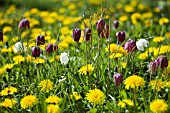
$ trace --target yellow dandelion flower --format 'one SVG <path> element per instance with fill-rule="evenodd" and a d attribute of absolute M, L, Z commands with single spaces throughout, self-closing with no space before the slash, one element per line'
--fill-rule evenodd
<path fill-rule="evenodd" d="M 61 50 L 68 48 L 69 46 L 69 44 L 65 42 L 63 42 L 63 41 L 58 44 L 59 49 L 63 49 Z"/>
<path fill-rule="evenodd" d="M 139 55 L 139 59 L 146 60 L 144 59 L 148 58 L 148 52 L 143 52 L 145 53 L 140 53 Z"/>
<path fill-rule="evenodd" d="M 108 57 L 111 58 L 118 58 L 123 56 L 123 54 L 121 53 L 113 53 Z"/>
<path fill-rule="evenodd" d="M 151 86 L 154 91 L 155 88 L 156 86 L 156 90 L 160 91 L 162 87 L 162 89 L 167 85 L 160 79 L 156 80 L 154 80 L 150 81 L 149 86 Z"/>
<path fill-rule="evenodd" d="M 3 75 L 4 74 L 6 70 L 4 68 L 0 68 L 0 75 Z"/>
<path fill-rule="evenodd" d="M 132 106 L 134 106 L 133 100 L 132 102 L 130 99 L 125 99 L 121 101 L 118 103 L 118 107 L 119 105 L 122 109 L 123 108 L 127 105 Z"/>
<path fill-rule="evenodd" d="M 76 99 L 74 100 L 78 100 L 81 99 L 81 95 L 79 94 L 77 93 L 79 92 L 73 92 L 73 95 L 72 93 L 71 98 L 74 97 Z"/>
<path fill-rule="evenodd" d="M 125 69 L 127 65 L 127 62 L 123 62 L 122 65 L 123 68 Z"/>
<path fill-rule="evenodd" d="M 89 93 L 86 94 L 86 99 L 90 102 L 96 104 L 103 104 L 105 99 L 105 94 L 99 89 L 92 89 L 94 90 L 89 90 Z"/>
<path fill-rule="evenodd" d="M 148 19 L 153 17 L 153 13 L 151 12 L 147 12 L 142 14 L 142 19 Z"/>
<path fill-rule="evenodd" d="M 129 12 L 127 13 L 134 12 L 135 11 L 134 7 L 133 7 L 130 5 L 126 5 L 124 8 L 125 12 Z"/>
<path fill-rule="evenodd" d="M 14 95 L 12 94 L 17 93 L 17 89 L 14 87 L 10 86 L 6 88 L 0 92 L 1 96 L 10 95 Z"/>
<path fill-rule="evenodd" d="M 154 113 L 163 113 L 168 110 L 168 104 L 162 99 L 156 99 L 158 100 L 154 100 L 150 105 L 150 110 Z"/>
<path fill-rule="evenodd" d="M 95 5 L 99 5 L 105 0 L 88 0 L 89 3 Z"/>
<path fill-rule="evenodd" d="M 12 31 L 12 28 L 9 26 L 5 26 L 3 29 L 3 33 L 10 32 Z"/>
<path fill-rule="evenodd" d="M 10 48 L 2 48 L 1 51 L 3 53 L 12 52 L 12 49 Z"/>
<path fill-rule="evenodd" d="M 139 13 L 134 13 L 131 15 L 131 19 L 133 24 L 137 24 L 138 22 L 141 18 L 141 14 Z"/>
<path fill-rule="evenodd" d="M 61 8 L 57 11 L 60 13 L 64 13 L 66 10 L 66 8 Z"/>
<path fill-rule="evenodd" d="M 20 105 L 21 103 L 21 108 L 25 109 L 33 107 L 33 105 L 35 105 L 36 104 L 38 100 L 37 100 L 36 96 L 32 95 L 28 95 L 24 97 L 21 99 Z"/>
<path fill-rule="evenodd" d="M 45 101 L 48 103 L 53 103 L 58 104 L 62 101 L 61 100 L 58 96 L 49 96 Z"/>
<path fill-rule="evenodd" d="M 28 61 L 26 62 L 31 62 L 34 58 L 30 55 L 29 55 L 24 58 Z"/>
<path fill-rule="evenodd" d="M 56 55 L 55 59 L 58 61 L 60 60 L 60 55 Z"/>
<path fill-rule="evenodd" d="M 32 61 L 36 63 L 36 64 L 40 64 L 45 62 L 46 61 L 42 58 L 37 58 Z"/>
<path fill-rule="evenodd" d="M 0 106 L 8 108 L 11 108 L 18 102 L 14 99 L 10 99 L 6 98 L 1 104 L 0 102 Z"/>
<path fill-rule="evenodd" d="M 110 52 L 113 53 L 117 53 L 117 52 L 125 54 L 128 53 L 123 49 L 124 48 L 113 43 L 111 44 L 110 45 Z M 105 51 L 109 51 L 109 46 L 105 48 Z"/>
<path fill-rule="evenodd" d="M 165 17 L 159 19 L 159 24 L 162 25 L 166 23 L 169 23 L 169 19 Z"/>
<path fill-rule="evenodd" d="M 133 75 L 127 78 L 126 79 L 124 83 L 125 85 L 126 90 L 127 89 L 131 88 L 134 89 L 139 87 L 143 88 L 145 84 L 145 82 L 143 78 L 139 76 L 135 75 Z"/>
<path fill-rule="evenodd" d="M 46 91 L 47 93 L 51 90 L 53 89 L 53 82 L 52 82 L 48 79 L 46 80 L 44 80 L 39 83 L 39 84 L 41 88 L 42 86 L 41 91 Z"/>
<path fill-rule="evenodd" d="M 39 12 L 40 11 L 36 8 L 32 8 L 30 11 L 31 14 L 38 14 Z"/>
<path fill-rule="evenodd" d="M 87 73 L 91 73 L 94 69 L 94 68 L 91 64 L 87 64 L 87 65 L 81 67 L 79 71 L 82 75 L 83 74 L 87 75 Z"/>
<path fill-rule="evenodd" d="M 128 16 L 126 15 L 121 15 L 123 16 L 119 17 L 119 21 L 122 22 L 124 22 L 128 20 Z"/>
<path fill-rule="evenodd" d="M 165 37 L 170 39 L 170 32 L 167 32 L 165 35 Z"/>
<path fill-rule="evenodd" d="M 63 40 L 63 42 L 68 43 L 74 43 L 74 41 L 72 37 L 70 36 L 66 36 Z"/>
<path fill-rule="evenodd" d="M 22 62 L 26 60 L 25 59 L 23 56 L 19 55 L 13 57 L 13 61 L 17 64 Z"/>
<path fill-rule="evenodd" d="M 55 105 L 51 104 L 47 106 L 47 109 L 48 113 L 61 113 L 61 111 L 58 105 Z"/>
<path fill-rule="evenodd" d="M 14 64 L 7 64 L 2 67 L 6 70 L 6 69 L 10 69 L 13 68 Z"/>
<path fill-rule="evenodd" d="M 153 42 L 160 42 L 164 41 L 164 38 L 160 36 L 156 37 L 154 37 L 153 40 Z"/>

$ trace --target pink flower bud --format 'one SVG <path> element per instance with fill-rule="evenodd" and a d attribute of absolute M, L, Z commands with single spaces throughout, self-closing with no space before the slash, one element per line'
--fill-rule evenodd
<path fill-rule="evenodd" d="M 162 69 L 166 68 L 167 66 L 168 68 L 168 62 L 167 57 L 163 56 L 161 56 L 157 58 L 155 62 L 156 62 L 156 66 L 161 68 Z"/>
<path fill-rule="evenodd" d="M 37 46 L 38 45 L 44 45 L 45 43 L 45 37 L 43 35 L 39 35 L 36 39 Z"/>
<path fill-rule="evenodd" d="M 134 52 L 136 49 L 136 42 L 133 40 L 129 39 L 125 44 L 124 46 L 124 50 L 127 50 L 129 52 Z"/>
<path fill-rule="evenodd" d="M 52 53 L 53 51 L 53 44 L 48 44 L 46 47 L 46 52 L 48 53 Z"/>
<path fill-rule="evenodd" d="M 92 34 L 92 33 L 91 29 L 87 28 L 85 28 L 84 33 L 84 38 L 83 36 L 84 40 L 84 41 L 88 41 L 90 38 Z"/>
<path fill-rule="evenodd" d="M 105 26 L 105 21 L 102 19 L 101 19 L 96 22 L 96 26 L 98 34 L 98 36 L 101 34 Z"/>
<path fill-rule="evenodd" d="M 25 28 L 30 28 L 30 22 L 26 19 L 22 19 L 19 23 L 19 24 L 18 28 L 21 29 L 22 28 L 27 29 Z"/>
<path fill-rule="evenodd" d="M 32 47 L 32 56 L 35 57 L 39 57 L 40 55 L 40 48 L 38 47 Z"/>
<path fill-rule="evenodd" d="M 114 82 L 117 88 L 118 87 L 119 87 L 122 82 L 123 82 L 123 78 L 122 74 L 118 73 L 117 73 L 115 74 L 114 75 Z"/>
<path fill-rule="evenodd" d="M 113 23 L 115 28 L 117 29 L 119 25 L 119 21 L 118 20 L 114 20 Z"/>
<path fill-rule="evenodd" d="M 150 62 L 149 67 L 149 72 L 152 74 L 156 74 L 157 69 L 156 62 Z"/>
<path fill-rule="evenodd" d="M 116 33 L 116 35 L 118 42 L 122 42 L 121 43 L 125 40 L 125 35 L 126 37 L 125 32 L 121 31 L 120 31 Z"/>
<path fill-rule="evenodd" d="M 81 34 L 81 30 L 79 28 L 75 28 L 74 30 L 73 28 L 73 32 L 72 35 L 74 39 L 75 42 L 79 42 L 79 41 Z"/>
<path fill-rule="evenodd" d="M 4 33 L 0 32 L 0 41 L 4 42 L 3 41 L 3 34 Z"/>

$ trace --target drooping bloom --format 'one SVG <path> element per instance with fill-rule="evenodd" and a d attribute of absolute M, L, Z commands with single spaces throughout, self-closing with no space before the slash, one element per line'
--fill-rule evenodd
<path fill-rule="evenodd" d="M 17 93 L 17 89 L 14 87 L 10 86 L 6 88 L 1 91 L 0 94 L 1 96 L 10 95 L 14 95 L 12 94 Z"/>
<path fill-rule="evenodd" d="M 11 99 L 7 98 L 1 103 L 0 102 L 0 106 L 8 108 L 12 108 L 17 102 L 15 99 Z"/>
<path fill-rule="evenodd" d="M 91 73 L 94 69 L 94 68 L 91 64 L 87 64 L 87 65 L 81 67 L 79 71 L 82 75 L 83 74 L 87 75 L 87 73 Z"/>
<path fill-rule="evenodd" d="M 136 49 L 136 44 L 135 40 L 132 40 L 130 39 L 125 43 L 124 48 L 126 50 L 128 51 L 126 52 L 134 52 Z"/>
<path fill-rule="evenodd" d="M 91 29 L 87 28 L 85 28 L 84 33 L 83 39 L 84 41 L 88 41 L 91 37 L 92 33 Z"/>
<path fill-rule="evenodd" d="M 98 36 L 101 34 L 105 26 L 105 21 L 102 19 L 101 19 L 97 21 L 96 24 L 96 25 Z"/>
<path fill-rule="evenodd" d="M 74 39 L 75 42 L 79 42 L 79 41 L 81 34 L 81 30 L 79 28 L 75 28 L 74 30 L 73 28 L 73 32 L 72 35 Z"/>
<path fill-rule="evenodd" d="M 61 99 L 57 96 L 53 95 L 55 96 L 49 96 L 46 100 L 47 103 L 55 104 L 53 103 L 58 104 L 61 102 Z"/>
<path fill-rule="evenodd" d="M 23 43 L 21 42 L 17 42 L 14 46 L 14 52 L 16 53 L 20 52 L 24 52 L 26 49 Z"/>
<path fill-rule="evenodd" d="M 117 88 L 118 87 L 119 87 L 122 82 L 123 82 L 123 78 L 122 74 L 118 73 L 117 73 L 115 74 L 114 75 L 114 82 Z"/>
<path fill-rule="evenodd" d="M 122 109 L 123 108 L 127 105 L 132 106 L 134 106 L 133 100 L 132 102 L 130 99 L 124 99 L 118 103 L 118 107 L 119 105 Z"/>
<path fill-rule="evenodd" d="M 145 82 L 143 78 L 139 76 L 135 75 L 131 75 L 133 76 L 128 76 L 130 77 L 126 78 L 124 83 L 125 85 L 126 90 L 127 89 L 131 88 L 134 89 L 139 87 L 143 88 L 145 84 Z"/>
<path fill-rule="evenodd" d="M 44 45 L 45 43 L 45 37 L 43 35 L 39 35 L 36 39 L 37 46 L 38 45 Z"/>
<path fill-rule="evenodd" d="M 148 41 L 144 39 L 141 39 L 137 41 L 136 44 L 138 50 L 144 51 L 144 47 L 148 47 L 149 43 Z"/>
<path fill-rule="evenodd" d="M 152 74 L 156 74 L 157 68 L 157 63 L 155 62 L 150 62 L 149 67 L 149 72 Z"/>
<path fill-rule="evenodd" d="M 113 23 L 114 27 L 117 29 L 119 25 L 119 21 L 118 20 L 114 20 Z"/>
<path fill-rule="evenodd" d="M 39 57 L 40 55 L 40 48 L 38 47 L 32 47 L 31 51 L 32 49 L 32 56 L 35 57 Z"/>
<path fill-rule="evenodd" d="M 37 103 L 38 99 L 37 100 L 36 96 L 32 95 L 28 95 L 24 97 L 21 99 L 20 105 L 21 103 L 21 108 L 25 109 L 30 108 L 32 108 L 34 104 L 35 105 Z"/>
<path fill-rule="evenodd" d="M 99 89 L 92 89 L 94 90 L 89 90 L 89 93 L 86 94 L 86 99 L 90 102 L 96 104 L 103 104 L 105 99 L 105 94 Z"/>
<path fill-rule="evenodd" d="M 66 65 L 67 64 L 69 60 L 68 53 L 64 52 L 65 53 L 61 53 L 60 58 L 61 65 L 62 64 Z"/>
<path fill-rule="evenodd" d="M 28 19 L 22 19 L 19 23 L 19 24 L 18 28 L 21 29 L 22 28 L 27 29 L 25 28 L 30 28 L 30 23 Z"/>
<path fill-rule="evenodd" d="M 126 32 L 120 31 L 116 33 L 116 35 L 118 42 L 122 43 L 125 39 L 126 36 L 125 33 Z"/>
<path fill-rule="evenodd" d="M 108 38 L 109 36 L 109 25 L 105 24 L 105 26 L 101 34 L 102 38 Z"/>
<path fill-rule="evenodd" d="M 162 99 L 156 99 L 158 100 L 154 100 L 150 105 L 150 110 L 154 113 L 163 113 L 168 110 L 168 104 Z"/>
<path fill-rule="evenodd" d="M 48 44 L 46 47 L 46 52 L 48 53 L 52 53 L 54 48 L 53 49 L 53 44 Z"/>
<path fill-rule="evenodd" d="M 0 32 L 0 41 L 4 42 L 3 41 L 3 34 L 4 33 Z"/>
<path fill-rule="evenodd" d="M 52 82 L 48 79 L 44 80 L 39 83 L 39 85 L 41 88 L 42 86 L 41 91 L 46 91 L 47 93 L 51 90 L 53 89 L 53 82 Z"/>
<path fill-rule="evenodd" d="M 61 111 L 58 105 L 51 104 L 47 106 L 47 113 L 61 113 Z"/>
<path fill-rule="evenodd" d="M 168 62 L 167 57 L 163 56 L 159 56 L 156 60 L 155 63 L 156 61 L 156 66 L 161 68 L 162 69 L 166 68 L 167 66 L 168 68 Z"/>

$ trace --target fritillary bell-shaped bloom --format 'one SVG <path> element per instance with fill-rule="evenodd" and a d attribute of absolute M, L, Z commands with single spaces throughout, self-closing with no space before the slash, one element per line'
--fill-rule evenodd
<path fill-rule="evenodd" d="M 40 55 L 40 48 L 38 47 L 32 47 L 31 52 L 32 52 L 32 56 L 35 57 L 39 57 Z"/>
<path fill-rule="evenodd" d="M 157 63 L 155 62 L 150 62 L 149 67 L 149 72 L 152 74 L 156 74 L 157 68 Z"/>
<path fill-rule="evenodd" d="M 105 26 L 105 21 L 102 19 L 98 20 L 96 23 L 96 27 L 98 35 L 99 36 L 102 32 Z"/>
<path fill-rule="evenodd" d="M 75 42 L 79 42 L 79 41 L 81 34 L 81 30 L 79 28 L 75 28 L 74 30 L 73 28 L 73 32 L 72 35 Z"/>
<path fill-rule="evenodd" d="M 145 82 L 143 78 L 139 76 L 135 75 L 131 75 L 133 76 L 128 76 L 130 77 L 126 78 L 124 83 L 125 85 L 126 90 L 127 89 L 132 88 L 133 89 L 137 89 L 139 87 L 143 88 L 145 84 Z"/>
<path fill-rule="evenodd" d="M 85 28 L 84 33 L 83 40 L 85 41 L 89 41 L 91 37 L 92 33 L 91 29 L 87 28 Z"/>
<path fill-rule="evenodd" d="M 109 36 L 109 25 L 105 24 L 105 26 L 103 30 L 101 35 L 103 39 L 104 38 L 108 38 Z"/>
<path fill-rule="evenodd" d="M 155 62 L 156 62 L 157 67 L 161 67 L 159 68 L 163 69 L 165 68 L 168 67 L 168 62 L 167 57 L 163 56 L 159 56 L 156 60 Z"/>
<path fill-rule="evenodd" d="M 122 43 L 123 42 L 124 42 L 126 36 L 125 33 L 126 32 L 120 31 L 116 33 L 116 35 L 118 42 Z"/>
<path fill-rule="evenodd" d="M 44 45 L 45 43 L 45 36 L 41 35 L 39 35 L 36 39 L 37 46 L 38 45 Z"/>
<path fill-rule="evenodd" d="M 92 89 L 94 90 L 89 90 L 89 93 L 86 94 L 86 99 L 90 102 L 96 104 L 103 104 L 105 99 L 105 94 L 99 89 Z"/>
<path fill-rule="evenodd" d="M 61 53 L 60 58 L 61 65 L 62 64 L 66 65 L 67 64 L 69 60 L 68 53 L 64 52 L 65 53 Z"/>
<path fill-rule="evenodd" d="M 3 34 L 4 33 L 0 32 L 0 41 L 4 42 L 3 41 Z"/>
<path fill-rule="evenodd" d="M 125 43 L 124 48 L 126 50 L 128 51 L 126 52 L 134 52 L 136 49 L 136 44 L 135 40 L 132 40 L 130 39 Z"/>
<path fill-rule="evenodd" d="M 21 108 L 25 109 L 30 108 L 32 108 L 34 104 L 35 105 L 37 103 L 38 99 L 37 100 L 36 96 L 32 95 L 28 95 L 26 96 L 22 99 L 21 100 L 20 105 L 21 103 Z"/>
<path fill-rule="evenodd" d="M 114 27 L 117 29 L 119 25 L 119 21 L 118 20 L 114 20 L 113 23 Z"/>
<path fill-rule="evenodd" d="M 158 100 L 154 100 L 150 105 L 150 110 L 154 113 L 163 113 L 168 110 L 168 104 L 162 99 L 156 99 Z"/>
<path fill-rule="evenodd" d="M 46 52 L 48 53 L 52 53 L 53 51 L 53 44 L 48 44 L 46 47 Z"/>
<path fill-rule="evenodd" d="M 117 87 L 121 86 L 120 85 L 123 81 L 123 75 L 119 73 L 115 73 L 117 74 L 114 74 L 114 82 L 116 86 Z"/>
<path fill-rule="evenodd" d="M 136 44 L 138 50 L 144 51 L 144 47 L 148 47 L 149 43 L 148 41 L 144 39 L 141 39 L 137 41 Z"/>
<path fill-rule="evenodd" d="M 30 28 L 30 23 L 28 19 L 22 19 L 19 23 L 18 28 L 20 29 L 25 28 L 23 29 Z"/>

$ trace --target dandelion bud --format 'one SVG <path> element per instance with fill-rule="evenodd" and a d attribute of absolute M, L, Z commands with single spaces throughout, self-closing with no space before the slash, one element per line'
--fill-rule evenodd
<path fill-rule="evenodd" d="M 48 53 L 52 53 L 53 51 L 53 44 L 48 44 L 46 47 L 46 52 Z"/>
<path fill-rule="evenodd" d="M 102 19 L 101 19 L 96 22 L 96 26 L 98 34 L 98 37 L 100 35 L 103 30 L 105 26 L 105 21 Z"/>
<path fill-rule="evenodd" d="M 113 23 L 115 28 L 117 29 L 119 25 L 119 21 L 118 20 L 114 20 Z"/>
<path fill-rule="evenodd" d="M 30 28 L 30 22 L 26 19 L 22 19 L 19 23 L 19 24 L 18 28 L 21 29 L 22 28 L 27 29 L 25 28 Z"/>
<path fill-rule="evenodd" d="M 38 47 L 32 47 L 32 56 L 35 57 L 39 57 L 40 55 L 40 48 Z"/>
<path fill-rule="evenodd" d="M 114 82 L 117 88 L 118 87 L 119 87 L 122 82 L 123 82 L 123 78 L 122 74 L 118 73 L 117 73 L 115 74 L 114 75 Z"/>
<path fill-rule="evenodd" d="M 118 40 L 118 42 L 122 42 L 121 43 L 125 40 L 125 35 L 126 37 L 125 32 L 121 31 L 120 31 L 116 33 L 116 36 Z"/>
<path fill-rule="evenodd" d="M 156 62 L 150 62 L 149 67 L 149 72 L 152 74 L 156 74 L 157 69 Z"/>
<path fill-rule="evenodd" d="M 39 35 L 36 39 L 37 46 L 38 45 L 44 45 L 45 43 L 45 37 L 43 35 Z"/>
<path fill-rule="evenodd" d="M 156 61 L 154 62 L 156 62 L 156 66 L 161 68 L 162 69 L 166 68 L 167 66 L 168 68 L 168 62 L 167 57 L 163 56 L 159 56 L 161 57 L 158 57 Z"/>
<path fill-rule="evenodd" d="M 0 32 L 0 41 L 4 42 L 3 41 L 3 34 L 4 33 Z"/>
<path fill-rule="evenodd" d="M 79 28 L 75 28 L 73 31 L 72 35 L 74 39 L 75 42 L 79 42 L 79 41 L 81 34 L 81 30 Z"/>
<path fill-rule="evenodd" d="M 83 36 L 84 40 L 84 41 L 88 41 L 90 38 L 92 34 L 92 33 L 91 29 L 87 28 L 85 28 L 84 33 L 84 38 Z"/>
<path fill-rule="evenodd" d="M 129 52 L 134 52 L 136 49 L 136 44 L 135 40 L 133 40 L 129 39 L 125 44 L 124 46 L 124 50 L 127 50 Z"/>
<path fill-rule="evenodd" d="M 109 26 L 105 24 L 105 26 L 102 32 L 102 38 L 108 38 L 109 36 Z"/>
<path fill-rule="evenodd" d="M 67 65 L 65 64 L 67 64 L 69 60 L 68 55 L 65 51 L 64 53 L 61 53 L 60 58 L 60 60 L 61 64 Z"/>

